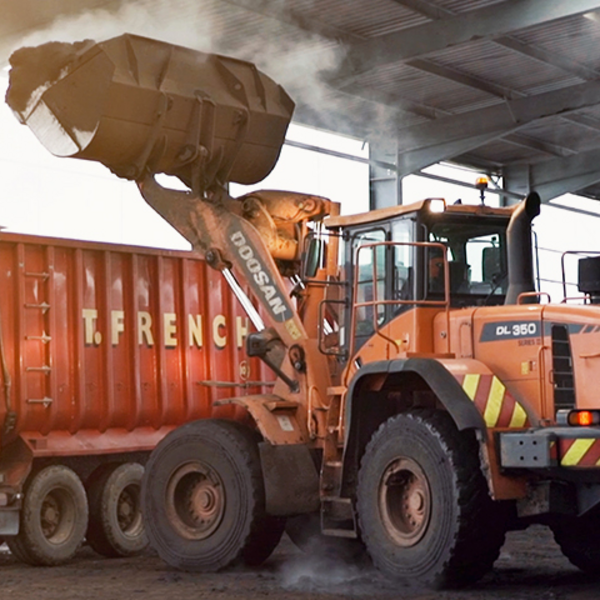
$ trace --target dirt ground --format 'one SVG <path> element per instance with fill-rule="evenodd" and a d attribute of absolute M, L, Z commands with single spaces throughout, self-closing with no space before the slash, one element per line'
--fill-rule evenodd
<path fill-rule="evenodd" d="M 582 574 L 562 556 L 549 531 L 542 527 L 532 527 L 526 531 L 510 533 L 494 571 L 475 586 L 458 592 L 435 592 L 401 587 L 386 580 L 371 568 L 360 568 L 303 555 L 285 536 L 276 552 L 262 567 L 207 575 L 183 573 L 172 570 L 152 553 L 132 559 L 103 559 L 87 547 L 82 548 L 75 559 L 67 567 L 37 568 L 25 566 L 17 562 L 4 546 L 0 547 L 0 600 L 160 600 L 226 600 L 233 599 L 256 600 L 333 600 L 341 598 L 367 599 L 432 600 L 557 600 L 563 599 L 592 600 L 600 599 L 600 572 L 597 580 Z"/>

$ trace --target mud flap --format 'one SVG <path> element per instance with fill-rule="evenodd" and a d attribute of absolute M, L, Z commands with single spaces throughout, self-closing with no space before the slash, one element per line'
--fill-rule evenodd
<path fill-rule="evenodd" d="M 19 533 L 19 523 L 20 511 L 16 509 L 0 510 L 0 537 L 16 535 Z"/>
<path fill-rule="evenodd" d="M 314 512 L 319 509 L 319 477 L 309 450 L 304 444 L 282 445 L 273 445 L 263 441 L 259 447 L 265 489 L 267 514 L 275 516 L 287 516 Z"/>

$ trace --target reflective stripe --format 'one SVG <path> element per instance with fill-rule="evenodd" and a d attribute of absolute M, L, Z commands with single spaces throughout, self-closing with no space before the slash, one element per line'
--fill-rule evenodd
<path fill-rule="evenodd" d="M 476 408 L 481 413 L 487 428 L 512 428 L 516 429 L 527 427 L 528 423 L 528 417 L 526 411 L 515 399 L 497 377 L 490 374 L 482 374 L 473 373 L 464 375 L 455 375 L 469 399 L 474 402 Z"/>
<path fill-rule="evenodd" d="M 464 378 L 463 384 L 463 388 L 468 397 L 472 400 L 474 400 L 479 385 L 480 377 L 482 377 L 478 374 L 467 374 Z"/>
<path fill-rule="evenodd" d="M 593 439 L 578 439 L 577 438 L 565 454 L 561 459 L 561 466 L 574 466 L 578 464 L 594 443 L 597 440 Z"/>
<path fill-rule="evenodd" d="M 495 377 L 493 377 L 487 403 L 484 414 L 484 419 L 488 427 L 495 427 L 498 423 L 505 393 L 505 386 Z"/>
<path fill-rule="evenodd" d="M 513 412 L 509 426 L 511 428 L 521 428 L 525 426 L 527 420 L 527 416 L 525 411 L 519 403 L 515 402 L 515 406 Z"/>

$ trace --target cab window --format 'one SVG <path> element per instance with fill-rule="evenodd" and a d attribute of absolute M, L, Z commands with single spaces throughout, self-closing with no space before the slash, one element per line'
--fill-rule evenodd
<path fill-rule="evenodd" d="M 385 299 L 386 277 L 386 246 L 364 247 L 368 245 L 386 241 L 386 233 L 382 228 L 369 231 L 357 233 L 353 238 L 352 244 L 353 262 L 357 275 L 355 300 L 357 304 Z M 385 305 L 371 305 L 358 308 L 356 316 L 356 334 L 361 336 L 370 335 L 374 332 L 374 315 L 376 315 L 376 321 L 379 326 L 385 321 Z"/>
<path fill-rule="evenodd" d="M 479 296 L 482 302 L 496 299 L 500 302 L 507 290 L 505 241 L 504 230 L 499 228 L 495 230 L 488 225 L 474 223 L 470 224 L 460 223 L 444 223 L 432 226 L 430 230 L 429 241 L 443 244 L 448 262 L 450 279 L 449 284 L 451 295 L 470 297 Z M 442 257 L 444 252 L 439 248 L 430 248 L 428 252 L 428 295 L 444 292 L 443 268 L 441 273 L 436 259 Z"/>

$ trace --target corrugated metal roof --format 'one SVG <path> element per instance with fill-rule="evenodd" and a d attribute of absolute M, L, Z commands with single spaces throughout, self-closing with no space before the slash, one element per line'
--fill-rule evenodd
<path fill-rule="evenodd" d="M 479 9 L 480 8 L 489 6 L 503 2 L 505 0 L 439 0 L 438 2 L 432 3 L 442 7 L 450 11 L 458 13 L 467 12 Z"/>
<path fill-rule="evenodd" d="M 529 95 L 535 91 L 549 84 L 553 85 L 561 79 L 565 79 L 565 85 L 572 84 L 572 79 L 564 71 L 552 65 L 545 64 L 501 46 L 490 40 L 477 42 L 436 54 L 431 57 L 435 62 L 468 74 L 484 82 L 490 82 L 525 95 Z"/>
<path fill-rule="evenodd" d="M 348 33 L 367 38 L 379 36 L 396 31 L 415 26 L 427 21 L 425 17 L 403 6 L 394 0 L 369 0 L 367 9 L 364 0 L 300 0 L 296 2 L 288 2 L 287 6 L 293 7 L 296 13 L 301 12 L 307 19 L 315 19 L 333 26 Z"/>
<path fill-rule="evenodd" d="M 550 23 L 542 27 L 538 26 L 518 32 L 515 37 L 527 44 L 539 46 L 550 52 L 564 56 L 598 71 L 598 77 L 600 77 L 600 54 L 598 50 L 599 44 L 600 16 L 598 22 L 584 17 Z"/>

